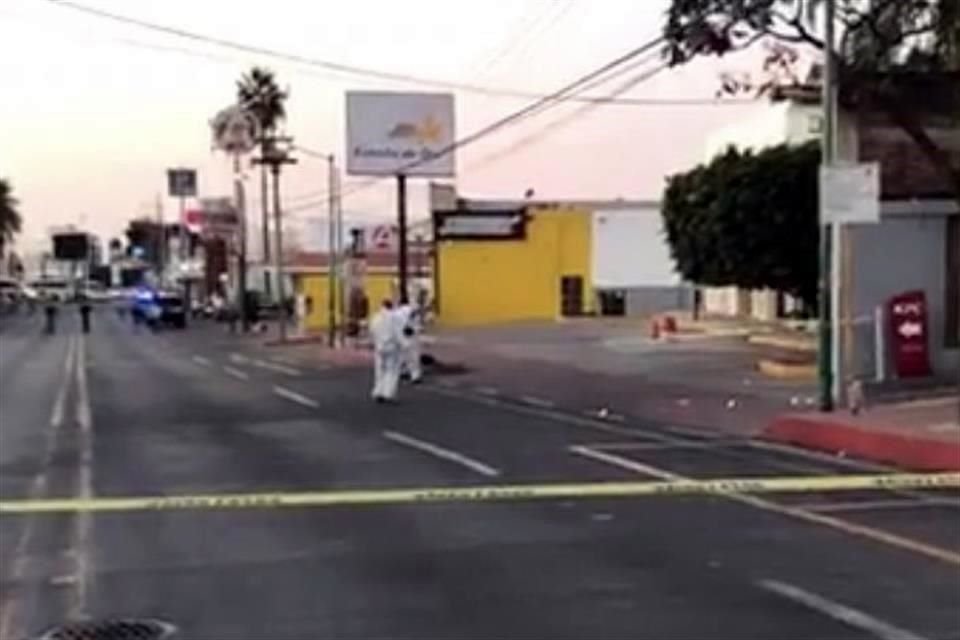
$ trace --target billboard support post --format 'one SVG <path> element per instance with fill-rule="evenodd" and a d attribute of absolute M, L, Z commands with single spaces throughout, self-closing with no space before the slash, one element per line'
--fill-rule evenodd
<path fill-rule="evenodd" d="M 399 299 L 400 305 L 409 303 L 408 282 L 408 253 L 407 230 L 407 212 L 406 175 L 401 173 L 396 176 L 397 184 L 398 243 L 398 265 Z"/>

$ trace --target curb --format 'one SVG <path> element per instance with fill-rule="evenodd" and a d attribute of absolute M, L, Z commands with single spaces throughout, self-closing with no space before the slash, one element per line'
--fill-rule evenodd
<path fill-rule="evenodd" d="M 818 349 L 815 341 L 794 337 L 762 334 L 752 334 L 747 339 L 748 343 L 756 345 L 773 347 L 791 351 L 796 351 L 806 353 L 816 353 Z"/>
<path fill-rule="evenodd" d="M 814 364 L 799 364 L 770 359 L 762 359 L 757 362 L 757 367 L 760 372 L 767 376 L 780 379 L 814 381 L 817 376 L 817 366 Z"/>
<path fill-rule="evenodd" d="M 833 453 L 841 453 L 876 462 L 891 464 L 907 469 L 921 471 L 960 471 L 960 445 L 945 441 L 911 437 L 897 433 L 861 428 L 814 417 L 795 414 L 786 414 L 775 419 L 761 434 L 762 439 Z"/>

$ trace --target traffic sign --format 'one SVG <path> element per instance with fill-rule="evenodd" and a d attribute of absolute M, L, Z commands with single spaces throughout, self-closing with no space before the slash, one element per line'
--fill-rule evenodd
<path fill-rule="evenodd" d="M 197 190 L 197 174 L 195 169 L 179 168 L 167 170 L 168 186 L 168 192 L 171 197 L 191 197 L 196 196 Z"/>
<path fill-rule="evenodd" d="M 820 167 L 820 224 L 874 223 L 879 222 L 880 212 L 880 164 L 874 163 L 838 164 Z"/>

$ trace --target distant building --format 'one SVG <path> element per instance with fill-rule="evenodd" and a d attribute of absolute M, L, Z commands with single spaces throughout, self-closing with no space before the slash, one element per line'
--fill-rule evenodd
<path fill-rule="evenodd" d="M 647 201 L 599 200 L 544 201 L 531 199 L 517 200 L 486 200 L 461 198 L 449 187 L 433 185 L 431 196 L 436 252 L 435 292 L 439 322 L 450 325 L 474 325 L 525 320 L 550 320 L 587 315 L 626 315 L 690 308 L 692 293 L 675 272 L 663 232 L 659 203 Z"/>

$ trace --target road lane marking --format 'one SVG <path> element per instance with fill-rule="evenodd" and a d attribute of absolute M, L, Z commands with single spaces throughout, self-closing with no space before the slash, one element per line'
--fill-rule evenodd
<path fill-rule="evenodd" d="M 499 391 L 495 388 L 490 386 L 474 386 L 474 391 L 482 395 L 491 396 L 495 396 L 499 395 Z"/>
<path fill-rule="evenodd" d="M 848 626 L 868 633 L 881 640 L 925 640 L 925 638 L 905 629 L 900 628 L 863 612 L 787 583 L 775 580 L 763 580 L 757 583 L 763 589 L 827 616 Z"/>
<path fill-rule="evenodd" d="M 448 387 L 442 380 L 438 383 L 445 386 L 437 386 L 430 384 L 423 385 L 423 388 L 437 394 L 469 401 L 473 403 L 506 410 L 515 413 L 563 423 L 623 437 L 634 438 L 649 438 L 664 442 L 682 442 L 678 439 L 655 432 L 646 432 L 626 427 L 620 427 L 602 422 L 598 420 L 563 413 L 556 410 L 523 405 L 512 402 L 505 402 L 495 398 L 479 396 Z"/>
<path fill-rule="evenodd" d="M 302 375 L 300 371 L 291 367 L 259 359 L 255 359 L 251 361 L 253 365 L 263 369 L 272 371 L 294 377 Z"/>
<path fill-rule="evenodd" d="M 49 424 L 46 434 L 44 453 L 40 469 L 31 482 L 28 492 L 28 499 L 37 500 L 46 493 L 48 485 L 47 471 L 52 462 L 58 439 L 64 420 L 66 400 L 73 380 L 73 371 L 76 354 L 76 336 L 70 335 L 67 341 L 67 348 L 65 353 L 61 383 L 56 394 Z M 12 555 L 13 560 L 9 579 L 14 585 L 22 582 L 30 567 L 31 557 L 28 552 L 33 540 L 36 528 L 36 518 L 30 517 L 25 520 Z M 26 634 L 24 627 L 26 620 L 21 620 L 23 605 L 22 598 L 16 590 L 11 590 L 8 598 L 0 598 L 0 638 L 20 637 Z"/>
<path fill-rule="evenodd" d="M 281 386 L 274 386 L 273 389 L 274 393 L 279 396 L 304 406 L 312 408 L 319 408 L 319 403 L 312 399 L 297 392 Z"/>
<path fill-rule="evenodd" d="M 66 401 L 73 373 L 73 362 L 75 355 L 75 345 L 76 337 L 71 335 L 68 339 L 67 349 L 63 369 L 63 375 L 60 386 L 56 395 L 50 422 L 50 426 L 57 429 L 63 422 Z"/>
<path fill-rule="evenodd" d="M 249 363 L 250 359 L 244 355 L 234 352 L 229 355 L 230 360 L 236 363 L 241 364 Z"/>
<path fill-rule="evenodd" d="M 544 484 L 494 485 L 385 489 L 163 496 L 98 497 L 83 500 L 72 498 L 56 498 L 32 500 L 0 500 L 0 516 L 33 513 L 116 512 L 170 510 L 257 509 L 289 507 L 314 507 L 410 504 L 436 502 L 481 502 L 632 497 L 660 497 L 680 495 L 720 495 L 745 501 L 751 497 L 743 494 L 830 492 L 886 490 L 892 487 L 912 487 L 930 490 L 960 488 L 960 473 L 944 473 L 782 477 L 738 477 L 703 480 L 684 479 Z M 792 512 L 797 510 L 769 503 L 771 511 Z M 814 518 L 833 520 L 819 515 L 802 513 Z"/>
<path fill-rule="evenodd" d="M 202 356 L 196 355 L 192 355 L 192 360 L 197 364 L 206 367 L 212 366 L 212 362 L 207 358 Z"/>
<path fill-rule="evenodd" d="M 530 395 L 523 395 L 518 399 L 525 404 L 540 408 L 551 409 L 555 407 L 555 404 L 549 400 Z"/>
<path fill-rule="evenodd" d="M 776 492 L 750 488 L 756 483 L 764 484 L 770 482 L 771 478 L 751 478 L 744 481 L 743 487 L 733 486 L 713 492 L 726 498 L 765 511 L 780 514 L 810 523 L 825 526 L 848 534 L 863 537 L 893 547 L 905 550 L 952 565 L 960 566 L 960 553 L 878 529 L 792 506 L 782 505 L 751 494 Z M 657 479 L 664 482 L 682 485 L 688 482 L 709 482 L 696 480 L 624 457 L 580 446 L 575 446 L 568 449 L 573 453 Z M 820 487 L 827 486 L 829 492 L 844 484 L 841 479 L 866 476 L 802 476 L 794 479 L 809 492 L 823 491 Z M 878 481 L 871 489 L 923 488 L 910 483 L 900 484 L 894 478 L 907 476 L 912 474 L 871 476 L 875 478 L 887 478 L 893 481 Z M 960 481 L 960 473 L 947 473 L 930 476 L 944 478 L 947 482 Z"/>
<path fill-rule="evenodd" d="M 93 494 L 92 478 L 93 458 L 93 430 L 87 373 L 86 342 L 82 335 L 78 339 L 75 365 L 76 371 L 77 393 L 76 419 L 80 429 L 80 461 L 77 480 L 77 497 L 82 500 L 90 500 Z M 90 554 L 93 522 L 90 513 L 79 512 L 74 516 L 71 534 L 71 546 L 74 552 L 76 580 L 72 588 L 68 614 L 71 619 L 84 619 L 87 615 L 88 596 L 91 586 L 92 573 L 90 569 Z"/>
<path fill-rule="evenodd" d="M 808 511 L 820 513 L 845 513 L 865 511 L 913 509 L 925 509 L 942 507 L 947 505 L 938 504 L 935 500 L 897 499 L 888 499 L 886 500 L 877 500 L 846 502 L 812 503 L 802 503 L 794 506 Z"/>
<path fill-rule="evenodd" d="M 496 477 L 500 476 L 500 471 L 484 463 L 452 450 L 394 431 L 384 431 L 383 434 L 385 438 L 393 442 L 407 446 L 441 459 L 460 465 L 487 477 Z"/>
<path fill-rule="evenodd" d="M 248 374 L 243 371 L 230 366 L 224 365 L 223 370 L 226 374 L 237 379 L 246 381 L 250 379 Z"/>

